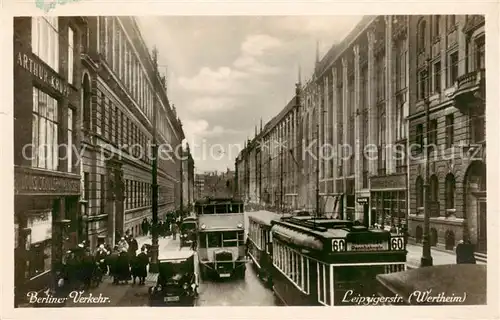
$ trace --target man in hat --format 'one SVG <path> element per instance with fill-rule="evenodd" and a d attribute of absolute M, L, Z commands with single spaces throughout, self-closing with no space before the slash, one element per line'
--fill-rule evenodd
<path fill-rule="evenodd" d="M 121 237 L 120 241 L 118 242 L 118 246 L 120 249 L 121 250 L 125 250 L 127 252 L 129 249 L 129 245 L 125 238 L 126 237 Z"/>
<path fill-rule="evenodd" d="M 116 245 L 113 250 L 111 254 L 107 257 L 107 262 L 106 262 L 109 267 L 109 272 L 111 277 L 112 276 L 113 278 L 113 284 L 118 284 L 119 278 L 117 271 L 117 266 L 119 254 L 119 247 Z"/>
<path fill-rule="evenodd" d="M 139 282 L 140 286 L 145 284 L 145 279 L 147 275 L 147 266 L 149 263 L 149 259 L 145 251 L 146 251 L 145 247 L 143 246 L 140 253 L 134 258 L 133 269 L 133 283 L 135 284 L 137 276 L 139 278 Z"/>

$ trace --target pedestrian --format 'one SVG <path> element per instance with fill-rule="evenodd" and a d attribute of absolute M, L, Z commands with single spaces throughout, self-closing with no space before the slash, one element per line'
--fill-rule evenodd
<path fill-rule="evenodd" d="M 108 254 L 107 263 L 108 267 L 109 265 L 109 270 L 110 276 L 114 277 L 113 278 L 113 284 L 117 284 L 119 283 L 118 266 L 119 250 L 119 246 L 116 245 L 113 249 L 113 251 L 109 256 Z"/>
<path fill-rule="evenodd" d="M 149 259 L 144 246 L 143 246 L 140 253 L 139 253 L 135 259 L 134 267 L 135 267 L 134 273 L 133 277 L 134 277 L 133 281 L 135 285 L 136 277 L 140 278 L 139 279 L 139 285 L 144 285 L 145 283 L 145 279 L 147 275 L 147 266 L 149 263 Z"/>
<path fill-rule="evenodd" d="M 118 242 L 118 246 L 120 249 L 121 250 L 123 249 L 127 252 L 129 248 L 129 245 L 125 237 L 121 237 L 120 241 Z"/>
<path fill-rule="evenodd" d="M 138 249 L 138 244 L 136 239 L 131 236 L 130 235 L 127 239 L 127 242 L 129 246 L 128 248 L 128 252 L 130 256 L 130 259 L 133 259 L 136 255 L 136 253 Z"/>
<path fill-rule="evenodd" d="M 476 264 L 476 261 L 474 253 L 474 247 L 472 243 L 468 240 L 461 240 L 456 247 L 456 263 L 459 264 Z"/>
<path fill-rule="evenodd" d="M 128 283 L 131 277 L 130 270 L 130 257 L 128 253 L 125 249 L 122 248 L 117 261 L 117 270 L 116 270 L 118 278 L 118 282 L 123 282 Z"/>

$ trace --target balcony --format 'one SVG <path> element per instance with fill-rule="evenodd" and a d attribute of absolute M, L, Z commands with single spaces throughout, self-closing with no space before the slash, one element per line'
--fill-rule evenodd
<path fill-rule="evenodd" d="M 485 69 L 480 69 L 465 74 L 461 76 L 457 79 L 455 87 L 456 89 L 454 93 L 453 92 L 453 97 L 456 102 L 456 106 L 460 109 L 467 109 L 473 104 L 477 104 L 478 101 L 483 102 L 485 94 Z M 481 102 L 480 105 L 484 105 Z"/>

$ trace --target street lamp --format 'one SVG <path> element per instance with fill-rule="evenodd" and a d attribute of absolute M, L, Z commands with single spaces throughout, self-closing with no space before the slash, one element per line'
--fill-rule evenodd
<path fill-rule="evenodd" d="M 429 146 L 430 142 L 430 111 L 429 113 L 430 105 L 430 67 L 430 59 L 426 58 L 426 78 L 427 82 L 426 84 L 425 103 L 426 140 L 425 147 L 425 170 L 424 193 L 424 219 L 423 242 L 423 247 L 421 261 L 421 267 L 433 266 L 433 260 L 431 255 L 430 240 L 430 235 L 429 231 L 430 225 L 430 184 L 430 174 L 429 170 L 430 164 L 430 150 Z"/>
<path fill-rule="evenodd" d="M 153 110 L 153 120 L 152 149 L 152 237 L 151 256 L 151 260 L 149 268 L 149 272 L 157 273 L 159 271 L 158 264 L 158 194 L 157 171 L 158 148 L 157 141 L 157 118 L 158 100 L 157 96 L 158 88 L 158 67 L 157 56 L 158 52 L 155 46 L 153 50 L 154 73 L 153 78 L 154 93 Z"/>

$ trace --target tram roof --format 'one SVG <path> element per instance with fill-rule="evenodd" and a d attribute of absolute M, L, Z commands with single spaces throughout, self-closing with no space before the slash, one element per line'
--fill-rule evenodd
<path fill-rule="evenodd" d="M 242 199 L 229 197 L 230 198 L 214 197 L 207 197 L 205 198 L 196 200 L 194 205 L 198 205 L 217 204 L 226 204 L 234 203 L 243 204 L 243 203 Z"/>
<path fill-rule="evenodd" d="M 278 213 L 261 210 L 261 211 L 248 212 L 249 219 L 250 219 L 257 222 L 258 223 L 263 225 L 270 226 L 272 221 L 274 220 L 278 220 L 291 217 L 291 215 L 289 214 L 280 214 Z"/>

